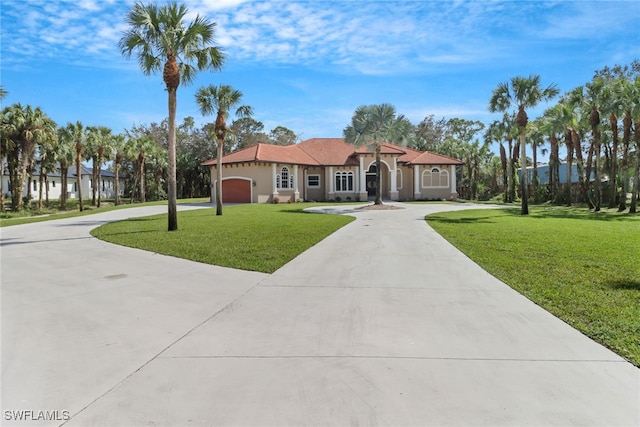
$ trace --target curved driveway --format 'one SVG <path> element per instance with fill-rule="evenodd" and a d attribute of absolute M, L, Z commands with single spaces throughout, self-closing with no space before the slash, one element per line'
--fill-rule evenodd
<path fill-rule="evenodd" d="M 2 425 L 130 426 L 244 425 L 248 426 L 467 425 L 505 426 L 545 425 L 640 426 L 640 370 L 551 315 L 488 274 L 441 238 L 423 220 L 426 213 L 478 206 L 425 204 L 384 211 L 355 211 L 352 206 L 336 208 L 358 218 L 271 275 L 215 267 L 105 243 L 90 236 L 89 230 L 107 221 L 167 211 L 165 207 L 138 208 L 0 229 L 2 280 Z M 18 417 L 38 420 L 16 421 Z"/>

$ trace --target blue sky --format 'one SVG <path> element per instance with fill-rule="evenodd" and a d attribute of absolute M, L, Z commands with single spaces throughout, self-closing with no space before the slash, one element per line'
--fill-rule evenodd
<path fill-rule="evenodd" d="M 178 89 L 178 121 L 187 116 L 194 117 L 198 125 L 212 121 L 212 117 L 202 118 L 193 95 L 199 87 L 211 84 L 229 84 L 244 93 L 244 102 L 254 108 L 254 118 L 264 123 L 266 131 L 282 124 L 306 139 L 314 137 L 340 137 L 358 105 L 389 102 L 416 124 L 428 115 L 479 120 L 488 123 L 500 116 L 487 112 L 488 99 L 497 84 L 517 75 L 539 74 L 543 85 L 556 84 L 563 93 L 591 80 L 594 71 L 608 65 L 627 64 L 640 56 L 640 1 L 620 1 L 286 1 L 194 0 L 185 2 L 194 16 L 198 13 L 217 23 L 216 42 L 228 56 L 222 72 L 201 72 L 192 85 Z M 132 3 L 124 0 L 75 0 L 69 1 L 1 0 L 1 84 L 9 93 L 3 104 L 22 103 L 40 107 L 61 126 L 79 120 L 86 125 L 105 125 L 119 133 L 135 124 L 158 122 L 167 116 L 167 98 L 161 75 L 143 76 L 134 58 L 126 61 L 116 45 L 126 27 L 124 18 Z M 532 118 L 542 113 L 544 105 L 528 114 Z"/>

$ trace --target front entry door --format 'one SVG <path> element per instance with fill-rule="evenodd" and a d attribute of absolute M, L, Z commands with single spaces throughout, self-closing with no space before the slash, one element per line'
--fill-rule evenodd
<path fill-rule="evenodd" d="M 366 177 L 366 184 L 367 192 L 368 196 L 371 196 L 375 197 L 376 193 L 376 175 L 367 174 Z"/>

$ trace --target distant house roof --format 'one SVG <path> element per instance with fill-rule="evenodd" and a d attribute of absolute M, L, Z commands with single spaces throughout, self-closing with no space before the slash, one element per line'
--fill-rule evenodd
<path fill-rule="evenodd" d="M 259 143 L 231 153 L 223 157 L 222 161 L 226 164 L 252 162 L 272 162 L 314 166 L 336 166 L 359 165 L 357 155 L 373 153 L 373 147 L 362 146 L 357 148 L 347 143 L 341 138 L 315 138 L 306 140 L 294 145 L 281 146 Z M 429 165 L 435 164 L 442 165 L 457 165 L 463 163 L 457 159 L 429 152 L 425 152 L 392 144 L 382 144 L 380 153 L 390 155 L 398 155 L 398 161 L 406 164 Z M 202 166 L 216 166 L 216 158 L 202 162 Z"/>

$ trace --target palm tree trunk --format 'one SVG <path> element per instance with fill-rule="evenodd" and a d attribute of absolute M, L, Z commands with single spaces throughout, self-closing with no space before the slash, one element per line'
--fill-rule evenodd
<path fill-rule="evenodd" d="M 504 145 L 500 142 L 500 158 L 502 170 L 503 180 L 503 187 L 504 191 L 503 198 L 503 202 L 507 203 L 508 199 L 508 177 L 509 173 L 508 168 L 508 161 Z"/>
<path fill-rule="evenodd" d="M 0 158 L 0 212 L 4 213 L 6 211 L 5 196 L 5 192 L 3 184 L 4 183 L 4 153 L 1 154 L 3 154 Z"/>
<path fill-rule="evenodd" d="M 520 153 L 521 175 L 521 194 L 522 198 L 521 211 L 521 215 L 529 215 L 528 202 L 528 179 L 526 167 L 526 137 L 524 129 L 520 134 Z"/>
<path fill-rule="evenodd" d="M 578 169 L 579 180 L 580 196 L 580 201 L 585 202 L 587 198 L 587 185 L 588 179 L 585 174 L 584 168 L 584 164 L 579 134 L 576 130 L 572 130 L 572 139 L 574 146 L 575 157 Z"/>
<path fill-rule="evenodd" d="M 60 167 L 61 179 L 61 186 L 60 207 L 61 211 L 66 209 L 67 194 L 67 186 L 68 182 L 67 180 L 68 168 L 65 164 L 64 167 L 61 163 Z"/>
<path fill-rule="evenodd" d="M 45 177 L 44 168 L 42 164 L 41 162 L 41 164 L 39 177 L 38 202 L 38 209 L 42 209 L 42 204 L 43 188 L 45 181 Z"/>
<path fill-rule="evenodd" d="M 114 203 L 116 206 L 119 205 L 119 173 L 120 161 L 119 154 L 116 154 L 115 164 L 114 166 L 115 180 L 114 187 L 115 195 L 115 199 Z"/>
<path fill-rule="evenodd" d="M 82 144 L 77 142 L 76 147 L 76 161 L 77 189 L 79 205 L 79 210 L 83 212 L 82 187 L 82 180 L 81 182 L 82 172 L 81 158 Z"/>
<path fill-rule="evenodd" d="M 146 201 L 145 176 L 144 163 L 144 154 L 140 153 L 138 158 L 139 176 L 139 193 L 140 191 L 139 198 L 140 202 L 143 203 Z"/>
<path fill-rule="evenodd" d="M 601 145 L 600 143 L 601 133 L 599 129 L 597 129 L 594 134 L 595 155 L 595 198 L 594 209 L 596 212 L 601 210 L 602 197 L 601 190 L 602 190 L 601 183 L 600 156 L 601 158 Z"/>
<path fill-rule="evenodd" d="M 223 138 L 218 138 L 217 156 L 216 179 L 216 215 L 222 215 L 223 211 L 222 198 L 222 166 L 223 144 Z"/>
<path fill-rule="evenodd" d="M 381 144 L 376 144 L 375 152 L 376 154 L 376 196 L 374 202 L 375 205 L 382 205 L 381 194 L 381 172 L 380 168 L 381 162 Z"/>
<path fill-rule="evenodd" d="M 97 159 L 94 155 L 92 158 L 92 200 L 91 204 L 92 206 L 96 206 L 96 191 L 99 191 L 99 182 L 97 178 L 98 173 L 96 168 L 97 164 Z"/>
<path fill-rule="evenodd" d="M 513 196 L 514 181 L 513 180 L 513 149 L 512 142 L 510 139 L 508 142 L 508 153 L 509 157 L 507 160 L 507 175 L 508 179 L 507 182 L 507 196 L 505 202 L 508 203 L 512 203 L 514 199 Z"/>
<path fill-rule="evenodd" d="M 557 199 L 559 192 L 559 145 L 557 137 L 554 132 L 550 138 L 551 148 L 551 152 L 549 164 L 549 176 L 551 187 L 551 199 L 555 201 Z"/>
<path fill-rule="evenodd" d="M 538 197 L 539 187 L 539 178 L 537 162 L 537 145 L 535 141 L 532 141 L 533 155 L 533 177 L 532 181 L 533 193 L 536 203 L 539 203 Z"/>
<path fill-rule="evenodd" d="M 635 121 L 635 129 L 634 138 L 635 142 L 636 150 L 635 156 L 636 160 L 635 170 L 633 179 L 632 192 L 631 202 L 630 204 L 629 213 L 637 213 L 637 207 L 638 197 L 640 189 L 640 121 Z"/>
<path fill-rule="evenodd" d="M 565 133 L 565 143 L 567 148 L 566 169 L 565 197 L 565 201 L 567 206 L 572 206 L 572 167 L 573 147 L 571 131 L 567 130 Z"/>
<path fill-rule="evenodd" d="M 177 103 L 177 85 L 171 87 L 167 84 L 168 96 L 168 108 L 169 112 L 168 123 L 168 165 L 169 169 L 168 174 L 168 231 L 175 231 L 178 229 L 177 210 L 177 188 L 176 165 L 176 133 L 175 122 Z"/>
<path fill-rule="evenodd" d="M 632 120 L 630 111 L 627 111 L 623 120 L 623 150 L 621 178 L 621 188 L 618 212 L 626 211 L 626 202 L 628 187 L 628 179 L 629 181 L 628 172 L 628 159 L 630 140 L 631 128 Z"/>
<path fill-rule="evenodd" d="M 611 174 L 609 182 L 610 183 L 609 208 L 614 208 L 616 205 L 617 188 L 618 178 L 618 147 L 619 143 L 618 132 L 618 120 L 616 114 L 612 114 L 609 116 L 612 135 L 612 150 L 610 159 L 611 163 Z"/>

